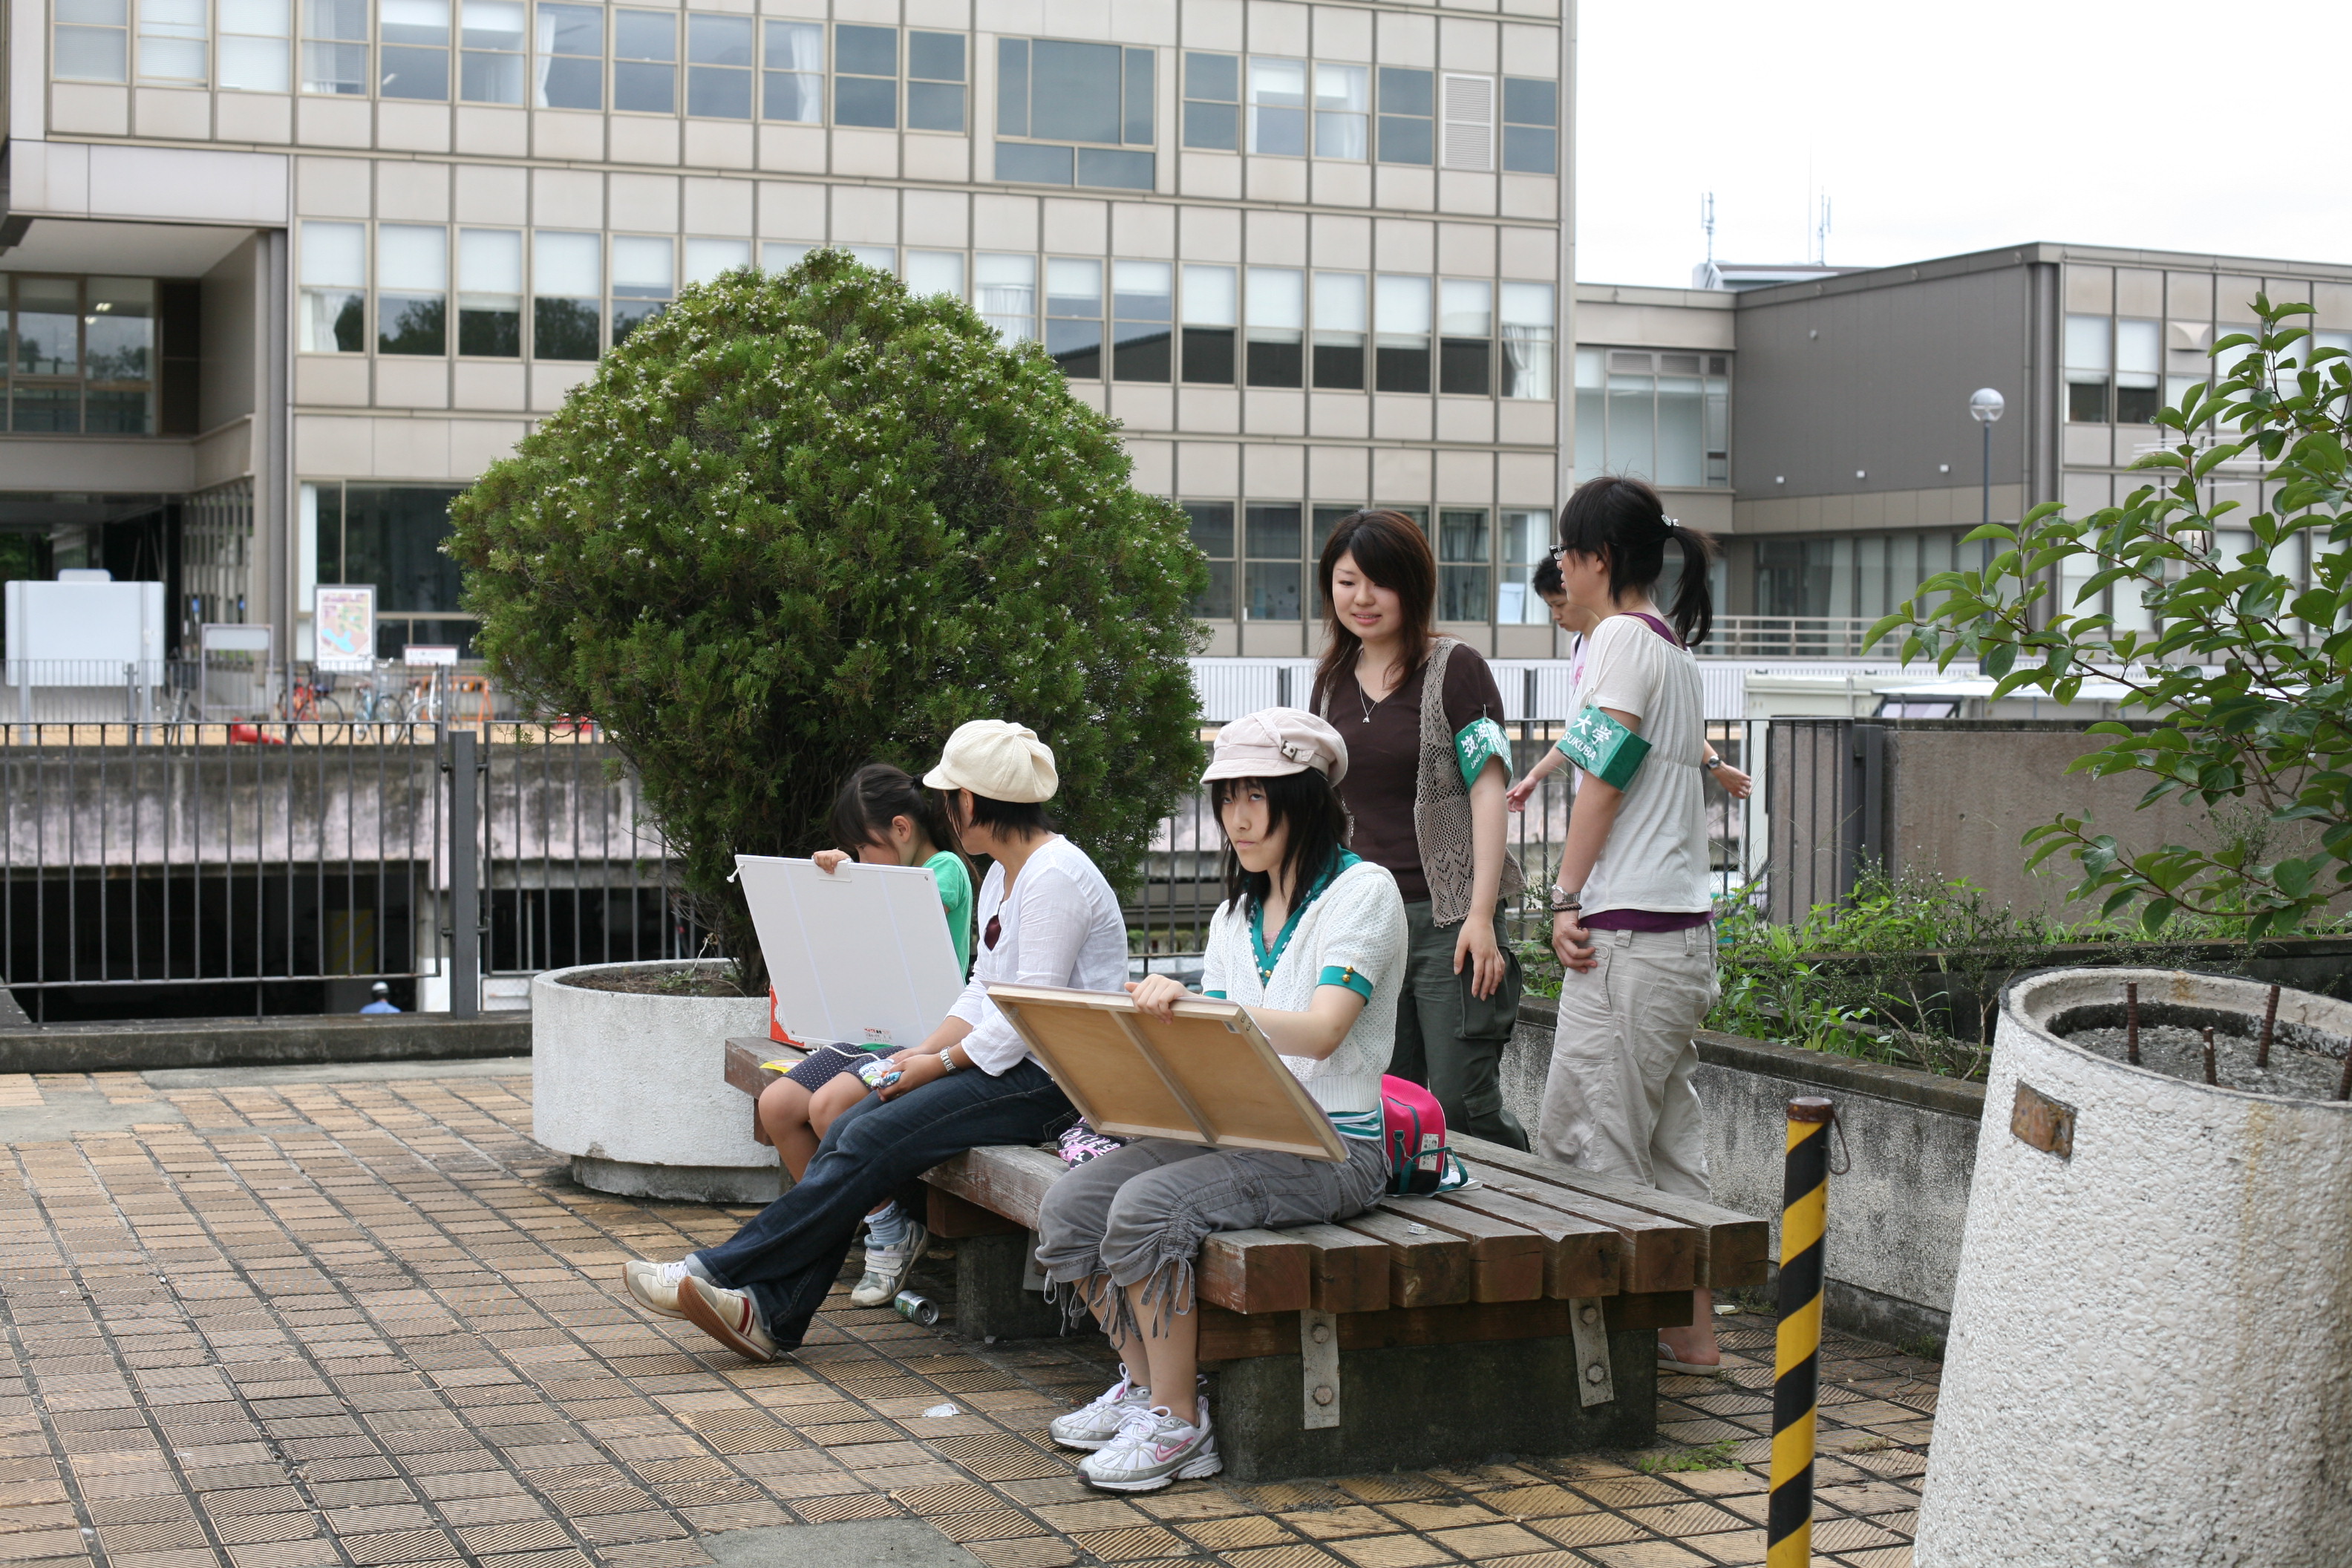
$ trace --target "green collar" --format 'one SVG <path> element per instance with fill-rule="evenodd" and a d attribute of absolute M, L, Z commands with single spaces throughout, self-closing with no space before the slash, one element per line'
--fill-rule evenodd
<path fill-rule="evenodd" d="M 1303 914 L 1318 897 L 1345 870 L 1361 861 L 1360 857 L 1342 849 L 1294 906 L 1270 949 L 1264 938 L 1262 910 L 1253 899 L 1249 923 L 1254 956 L 1263 984 L 1269 982 Z"/>

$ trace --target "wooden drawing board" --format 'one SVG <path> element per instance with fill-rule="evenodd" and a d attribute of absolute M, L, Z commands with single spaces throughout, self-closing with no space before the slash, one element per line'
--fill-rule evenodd
<path fill-rule="evenodd" d="M 739 874 L 776 994 L 776 1015 L 796 1041 L 905 1047 L 919 1045 L 943 1019 L 963 987 L 936 880 L 927 868 L 845 863 L 828 874 L 810 860 L 738 855 Z"/>
<path fill-rule="evenodd" d="M 1347 1152 L 1332 1125 L 1241 1005 L 1213 998 L 1179 1002 L 1171 1024 L 1141 1011 L 1124 994 L 991 984 L 988 994 L 1093 1127 L 1101 1131 L 1127 1137 L 1158 1137 L 1215 1147 L 1276 1150 L 1319 1160 L 1344 1162 Z"/>

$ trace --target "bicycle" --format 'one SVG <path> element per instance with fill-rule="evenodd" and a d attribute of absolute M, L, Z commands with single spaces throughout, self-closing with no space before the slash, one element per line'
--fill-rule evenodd
<path fill-rule="evenodd" d="M 344 710 L 332 695 L 331 678 L 313 676 L 310 680 L 297 680 L 278 705 L 281 718 L 291 722 L 344 722 L 348 719 Z"/>

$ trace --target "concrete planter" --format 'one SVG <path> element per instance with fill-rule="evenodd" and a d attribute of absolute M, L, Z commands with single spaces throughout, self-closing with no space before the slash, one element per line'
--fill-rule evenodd
<path fill-rule="evenodd" d="M 2064 1042 L 2061 1032 L 2112 1019 L 2126 980 L 2137 982 L 2142 1005 L 2260 1017 L 2267 987 L 2252 982 L 2151 970 L 2069 970 L 2029 977 L 2009 989 L 2000 1015 L 1962 1248 L 1950 1339 L 1916 1556 L 1921 1568 L 2078 1563 L 2314 1568 L 2352 1562 L 2352 1106 L 2217 1089 L 2132 1067 Z M 2290 991 L 2279 1018 L 2326 1041 L 2352 1039 L 2352 1005 Z M 2012 1128 L 2011 1110 L 2026 1089 L 2073 1110 L 2071 1153 Z"/>
<path fill-rule="evenodd" d="M 766 1202 L 781 1194 L 781 1170 L 775 1152 L 753 1140 L 744 1096 L 723 1081 L 724 1040 L 734 1036 L 767 1034 L 766 999 L 696 997 L 605 991 L 570 984 L 573 976 L 678 965 L 589 965 L 542 973 L 533 980 L 530 1016 L 536 1141 L 572 1158 L 572 1174 L 583 1185 L 616 1194 L 705 1202 Z"/>

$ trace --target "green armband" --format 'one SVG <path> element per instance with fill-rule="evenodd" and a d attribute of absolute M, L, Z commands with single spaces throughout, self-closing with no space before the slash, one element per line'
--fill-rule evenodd
<path fill-rule="evenodd" d="M 1502 760 L 1507 779 L 1511 772 L 1508 740 L 1501 726 L 1493 719 L 1482 716 L 1463 728 L 1454 738 L 1457 761 L 1465 787 L 1473 784 L 1488 759 Z"/>
<path fill-rule="evenodd" d="M 1351 966 L 1326 965 L 1318 974 L 1318 986 L 1336 986 L 1351 990 L 1368 1002 L 1370 998 L 1374 986 L 1370 978 L 1362 974 Z"/>
<path fill-rule="evenodd" d="M 1578 716 L 1556 748 L 1589 774 L 1620 790 L 1626 787 L 1651 750 L 1649 742 L 1596 706 L 1589 706 Z"/>

